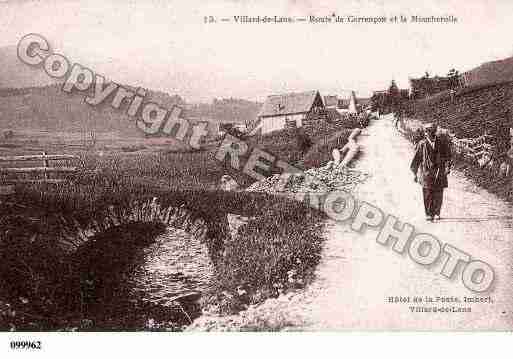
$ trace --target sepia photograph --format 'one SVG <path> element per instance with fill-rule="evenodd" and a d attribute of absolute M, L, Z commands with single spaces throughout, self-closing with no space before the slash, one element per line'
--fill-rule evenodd
<path fill-rule="evenodd" d="M 315 346 L 315 340 L 346 340 L 358 348 L 372 347 L 373 335 L 411 335 L 416 339 L 462 335 L 477 344 L 475 333 L 511 333 L 513 324 L 513 3 L 506 0 L 428 0 L 421 2 L 401 0 L 212 0 L 0 0 L 0 338 L 7 357 L 21 353 L 49 356 L 49 350 L 69 351 L 88 342 L 102 356 L 111 337 L 130 353 L 130 346 L 188 345 L 209 351 L 209 343 L 232 347 L 238 357 L 251 345 L 257 348 Z M 323 352 L 299 351 L 298 356 L 329 355 Z M 186 349 L 173 355 L 193 355 Z"/>

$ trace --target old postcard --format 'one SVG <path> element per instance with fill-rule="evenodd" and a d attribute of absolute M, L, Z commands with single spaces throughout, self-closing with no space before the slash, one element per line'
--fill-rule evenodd
<path fill-rule="evenodd" d="M 513 46 L 511 38 L 513 3 L 505 1 L 405 1 L 356 0 L 315 2 L 310 0 L 256 1 L 68 0 L 38 1 L 1 1 L 0 15 L 0 331 L 7 333 L 38 332 L 162 332 L 465 331 L 512 331 L 513 322 Z M 46 342 L 18 336 L 8 342 L 10 351 L 39 351 Z"/>

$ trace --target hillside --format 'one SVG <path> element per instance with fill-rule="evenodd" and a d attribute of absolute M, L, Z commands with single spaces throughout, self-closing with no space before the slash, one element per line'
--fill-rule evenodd
<path fill-rule="evenodd" d="M 68 94 L 61 91 L 60 84 L 50 77 L 40 68 L 33 68 L 24 64 L 17 58 L 15 46 L 0 47 L 0 129 L 28 129 L 32 130 L 81 132 L 94 130 L 98 132 L 116 132 L 129 135 L 140 135 L 133 122 L 122 109 L 118 110 L 113 109 L 109 106 L 94 108 L 84 103 L 85 93 Z M 170 109 L 174 105 L 179 105 L 185 109 L 185 116 L 211 120 L 215 122 L 232 122 L 243 123 L 253 120 L 261 107 L 260 103 L 237 99 L 214 99 L 212 103 L 188 104 L 180 95 L 171 95 L 162 91 L 148 90 L 145 100 L 154 102 Z M 125 86 L 134 90 L 134 86 Z"/>
<path fill-rule="evenodd" d="M 116 110 L 108 106 L 94 107 L 87 105 L 84 101 L 84 94 L 68 94 L 62 91 L 59 84 L 42 87 L 36 87 L 20 89 L 0 89 L 0 128 L 19 129 L 72 132 L 92 131 L 103 132 L 109 132 L 114 131 L 129 134 L 136 134 L 137 130 L 132 120 L 121 110 Z"/>
<path fill-rule="evenodd" d="M 84 103 L 84 93 L 70 94 L 62 92 L 59 83 L 42 87 L 0 89 L 0 129 L 39 129 L 49 131 L 58 130 L 62 131 L 79 132 L 86 130 L 95 130 L 99 132 L 119 132 L 129 134 L 135 134 L 139 131 L 131 124 L 133 120 L 126 115 L 123 110 L 117 110 L 107 106 L 94 108 Z M 215 101 L 211 104 L 188 104 L 178 95 L 171 96 L 162 92 L 148 91 L 146 101 L 153 101 L 170 109 L 174 105 L 179 105 L 185 108 L 185 116 L 212 120 L 216 122 L 234 122 L 243 123 L 254 118 L 260 107 L 259 103 L 235 99 Z"/>
<path fill-rule="evenodd" d="M 485 63 L 463 74 L 467 81 L 467 85 L 472 86 L 482 85 L 502 82 L 507 81 L 513 81 L 513 57 Z"/>
<path fill-rule="evenodd" d="M 486 131 L 495 136 L 500 147 L 506 147 L 509 142 L 509 127 L 513 127 L 513 81 L 483 86 L 476 86 L 465 88 L 452 95 L 448 92 L 443 92 L 427 99 L 411 102 L 409 115 L 424 121 L 431 121 L 438 122 L 441 126 L 449 129 L 460 138 L 468 138 L 481 136 Z"/>
<path fill-rule="evenodd" d="M 242 124 L 253 122 L 256 118 L 259 111 L 263 103 L 249 101 L 242 99 L 228 98 L 230 99 L 220 99 L 222 100 L 215 99 L 210 103 L 191 104 L 187 106 L 187 114 L 193 117 L 198 117 L 211 119 L 217 122 L 228 122 Z"/>

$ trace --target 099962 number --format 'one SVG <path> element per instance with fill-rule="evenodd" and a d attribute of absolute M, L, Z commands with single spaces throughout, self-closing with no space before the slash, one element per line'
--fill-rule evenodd
<path fill-rule="evenodd" d="M 30 350 L 37 350 L 41 349 L 41 342 L 39 341 L 11 341 L 10 343 L 10 347 L 11 349 Z"/>

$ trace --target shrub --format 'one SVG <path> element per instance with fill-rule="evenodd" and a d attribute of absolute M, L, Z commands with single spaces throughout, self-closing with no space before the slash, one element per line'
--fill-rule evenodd
<path fill-rule="evenodd" d="M 305 123 L 305 127 L 281 130 L 262 135 L 256 136 L 248 140 L 249 144 L 260 149 L 273 154 L 280 159 L 290 164 L 295 165 L 302 166 L 304 157 L 308 152 L 315 148 L 319 149 L 324 144 L 331 141 L 343 131 L 347 131 L 344 125 L 333 123 L 327 120 L 322 119 L 318 119 Z M 331 151 L 326 155 L 331 156 Z"/>
<path fill-rule="evenodd" d="M 224 309 L 229 311 L 242 309 L 243 305 L 258 302 L 270 297 L 276 296 L 288 289 L 304 286 L 309 279 L 320 259 L 323 240 L 321 234 L 321 214 L 310 209 L 302 204 L 287 199 L 266 207 L 266 214 L 250 221 L 245 225 L 240 227 L 236 237 L 226 244 L 225 254 L 216 271 L 216 280 L 217 296 L 224 292 L 229 292 L 233 296 Z"/>
<path fill-rule="evenodd" d="M 350 130 L 340 130 L 328 138 L 320 141 L 313 146 L 304 157 L 302 161 L 302 167 L 306 169 L 315 167 L 319 167 L 324 165 L 332 159 L 332 151 L 335 149 L 340 149 L 347 143 L 350 132 Z"/>

